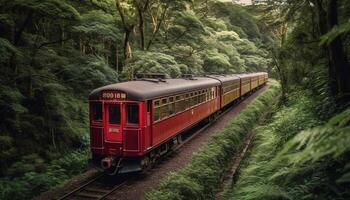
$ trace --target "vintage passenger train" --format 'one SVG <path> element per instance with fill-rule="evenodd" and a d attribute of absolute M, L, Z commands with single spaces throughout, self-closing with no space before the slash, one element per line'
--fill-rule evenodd
<path fill-rule="evenodd" d="M 213 75 L 202 77 L 187 76 L 176 79 L 165 79 L 157 77 L 146 77 L 127 82 L 113 84 L 96 89 L 89 95 L 90 111 L 90 130 L 92 162 L 112 174 L 133 172 L 140 171 L 170 149 L 175 143 L 179 142 L 179 135 L 203 120 L 211 118 L 216 115 L 229 105 L 240 100 L 267 83 L 268 73 L 261 72 L 257 73 L 232 75 Z"/>

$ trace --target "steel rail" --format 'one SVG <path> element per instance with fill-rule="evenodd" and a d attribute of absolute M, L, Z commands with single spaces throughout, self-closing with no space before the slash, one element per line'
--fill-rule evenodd
<path fill-rule="evenodd" d="M 102 172 L 87 182 L 79 186 L 73 190 L 58 198 L 57 200 L 64 200 L 74 196 L 79 192 L 84 190 L 84 189 L 93 184 L 103 177 L 107 175 L 106 174 Z M 104 193 L 102 197 L 101 195 L 101 198 L 96 198 L 98 199 L 102 199 L 109 195 L 111 193 L 120 187 L 124 182 L 120 183 L 115 186 L 105 194 Z"/>

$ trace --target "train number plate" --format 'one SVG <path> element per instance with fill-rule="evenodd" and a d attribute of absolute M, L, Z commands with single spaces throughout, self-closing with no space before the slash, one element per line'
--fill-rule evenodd
<path fill-rule="evenodd" d="M 110 91 L 104 91 L 102 94 L 102 98 L 107 100 L 116 99 L 126 99 L 126 95 L 125 93 Z"/>
<path fill-rule="evenodd" d="M 119 129 L 117 128 L 109 128 L 109 133 L 119 133 Z"/>

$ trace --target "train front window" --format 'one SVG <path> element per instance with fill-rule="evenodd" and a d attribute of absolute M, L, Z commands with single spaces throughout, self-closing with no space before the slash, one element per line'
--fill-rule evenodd
<path fill-rule="evenodd" d="M 139 106 L 136 104 L 127 104 L 126 108 L 127 122 L 129 124 L 138 124 L 139 122 Z"/>
<path fill-rule="evenodd" d="M 109 108 L 109 124 L 120 124 L 121 118 L 121 116 L 120 105 L 110 105 Z"/>
<path fill-rule="evenodd" d="M 98 121 L 102 120 L 102 103 L 100 102 L 96 102 L 94 103 L 93 103 L 91 107 L 92 119 L 94 121 Z"/>

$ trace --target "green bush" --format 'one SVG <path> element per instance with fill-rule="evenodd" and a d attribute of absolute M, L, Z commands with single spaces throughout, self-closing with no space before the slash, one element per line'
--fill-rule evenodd
<path fill-rule="evenodd" d="M 150 200 L 153 199 L 212 199 L 214 198 L 219 186 L 221 178 L 224 174 L 232 158 L 232 155 L 240 150 L 243 139 L 253 128 L 252 123 L 257 123 L 265 112 L 270 110 L 274 106 L 270 103 L 275 99 L 279 92 L 279 85 L 274 81 L 270 83 L 270 88 L 262 94 L 255 100 L 238 116 L 232 121 L 232 123 L 221 132 L 212 137 L 206 146 L 195 152 L 189 164 L 184 169 L 170 175 L 162 181 L 158 189 L 152 191 L 146 194 L 146 199 Z"/>
<path fill-rule="evenodd" d="M 311 97 L 300 93 L 294 95 L 288 106 L 283 108 L 277 112 L 269 124 L 255 129 L 256 135 L 252 152 L 250 157 L 243 169 L 240 177 L 233 190 L 225 194 L 232 199 L 242 199 L 246 200 L 261 199 L 350 199 L 350 194 L 348 190 L 349 178 L 349 160 L 350 128 L 349 124 L 350 120 L 350 108 L 332 118 L 326 123 L 322 122 L 317 114 L 318 111 Z"/>
<path fill-rule="evenodd" d="M 0 199 L 6 200 L 9 199 L 14 200 L 29 199 L 53 187 L 63 183 L 72 177 L 85 171 L 88 167 L 88 163 L 89 153 L 86 149 L 82 151 L 75 151 L 67 154 L 61 158 L 53 161 L 47 166 L 43 165 L 44 163 L 41 162 L 41 166 L 45 169 L 40 170 L 42 171 L 35 170 L 38 163 L 40 161 L 37 155 L 32 155 L 27 157 L 27 159 L 33 158 L 34 162 L 31 164 L 26 163 L 25 165 L 22 165 L 19 167 L 26 168 L 25 171 L 30 170 L 26 167 L 31 167 L 31 172 L 26 172 L 23 176 L 11 179 L 9 178 L 4 178 L 0 179 Z"/>

